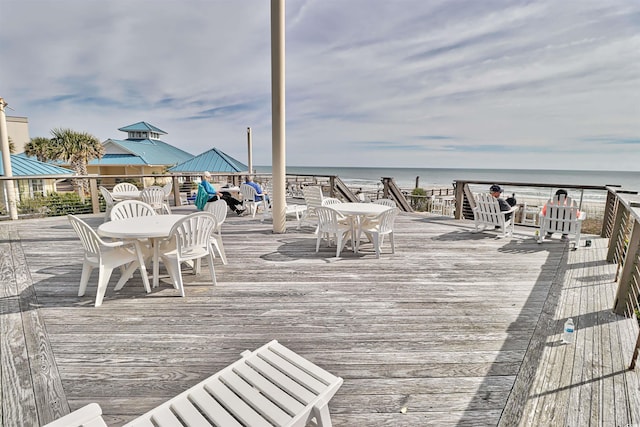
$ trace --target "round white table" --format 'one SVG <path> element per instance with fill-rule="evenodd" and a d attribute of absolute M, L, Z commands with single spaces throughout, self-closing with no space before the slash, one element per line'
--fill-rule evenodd
<path fill-rule="evenodd" d="M 357 253 L 359 246 L 359 241 L 360 229 L 362 217 L 371 216 L 375 216 L 383 212 L 392 208 L 388 206 L 372 203 L 355 203 L 350 202 L 346 203 L 339 203 L 328 205 L 326 206 L 351 219 L 352 229 L 352 243 L 353 251 Z"/>
<path fill-rule="evenodd" d="M 185 217 L 185 215 L 170 214 L 172 215 L 158 215 L 126 218 L 119 220 L 111 221 L 101 224 L 98 228 L 98 234 L 102 236 L 123 239 L 149 239 L 153 247 L 153 287 L 157 287 L 159 283 L 158 270 L 159 272 L 159 254 L 158 245 L 156 240 L 168 237 L 172 227 L 176 222 Z M 148 278 L 145 266 L 141 266 L 141 273 L 146 284 L 148 285 Z M 138 244 L 136 247 L 141 250 Z"/>

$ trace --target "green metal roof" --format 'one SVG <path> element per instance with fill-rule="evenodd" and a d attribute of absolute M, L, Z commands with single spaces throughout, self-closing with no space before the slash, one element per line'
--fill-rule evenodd
<path fill-rule="evenodd" d="M 90 165 L 165 165 L 169 166 L 181 163 L 189 159 L 194 158 L 192 154 L 159 140 L 152 140 L 148 139 L 140 140 L 131 140 L 133 139 L 119 140 L 110 139 L 105 141 L 104 145 L 113 144 L 129 154 L 105 154 L 102 159 L 95 159 L 89 162 Z"/>
<path fill-rule="evenodd" d="M 146 132 L 150 131 L 161 134 L 165 134 L 167 133 L 158 128 L 146 122 L 142 121 L 137 123 L 120 128 L 118 130 L 126 132 L 135 131 L 141 131 Z"/>
<path fill-rule="evenodd" d="M 51 175 L 70 174 L 74 174 L 74 171 L 64 168 L 41 162 L 23 155 L 10 155 L 12 174 L 14 176 L 28 176 Z M 4 176 L 4 165 L 0 161 L 0 175 Z"/>
<path fill-rule="evenodd" d="M 213 172 L 243 172 L 248 170 L 248 166 L 221 151 L 216 148 L 212 148 L 212 149 L 179 164 L 169 169 L 169 172 L 202 172 L 206 171 Z"/>

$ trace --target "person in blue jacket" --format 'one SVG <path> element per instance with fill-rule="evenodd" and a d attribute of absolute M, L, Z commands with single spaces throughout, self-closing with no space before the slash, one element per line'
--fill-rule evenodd
<path fill-rule="evenodd" d="M 252 176 L 248 176 L 246 179 L 246 184 L 252 187 L 256 190 L 257 195 L 255 197 L 255 201 L 262 201 L 264 197 L 267 202 L 269 202 L 269 198 L 268 194 L 265 193 L 259 184 L 255 183 Z"/>
<path fill-rule="evenodd" d="M 230 193 L 226 192 L 222 192 L 218 193 L 211 183 L 209 181 L 211 178 L 211 174 L 207 171 L 205 171 L 202 180 L 201 184 L 209 197 L 207 202 L 217 201 L 215 200 L 221 199 L 225 201 L 229 207 L 239 215 L 241 215 L 245 212 L 245 208 L 240 208 L 237 206 L 242 205 L 242 202 L 232 197 Z"/>

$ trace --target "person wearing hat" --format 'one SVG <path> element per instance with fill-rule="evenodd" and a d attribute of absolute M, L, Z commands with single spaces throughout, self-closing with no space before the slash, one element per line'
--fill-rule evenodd
<path fill-rule="evenodd" d="M 215 201 L 219 199 L 223 199 L 227 203 L 228 207 L 235 211 L 239 215 L 241 215 L 246 211 L 237 207 L 242 204 L 242 202 L 232 197 L 230 193 L 226 192 L 218 193 L 211 183 L 209 181 L 212 177 L 209 171 L 205 171 L 202 179 L 201 184 L 208 195 L 208 198 L 207 202 Z"/>
<path fill-rule="evenodd" d="M 496 198 L 499 204 L 500 211 L 510 211 L 511 207 L 501 196 L 503 189 L 499 185 L 493 184 L 489 190 L 491 195 Z M 510 219 L 511 213 L 505 215 L 505 220 Z"/>

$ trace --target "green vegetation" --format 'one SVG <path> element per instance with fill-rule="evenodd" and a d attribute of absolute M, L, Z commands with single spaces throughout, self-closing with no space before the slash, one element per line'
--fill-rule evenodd
<path fill-rule="evenodd" d="M 428 201 L 425 190 L 417 187 L 412 190 L 411 195 L 411 206 L 414 211 L 426 211 L 428 206 Z"/>
<path fill-rule="evenodd" d="M 92 212 L 91 200 L 88 199 L 83 202 L 79 195 L 75 193 L 52 193 L 46 196 L 38 196 L 34 198 L 25 199 L 18 204 L 18 213 L 22 215 L 55 216 L 60 216 L 68 214 L 87 213 Z"/>

